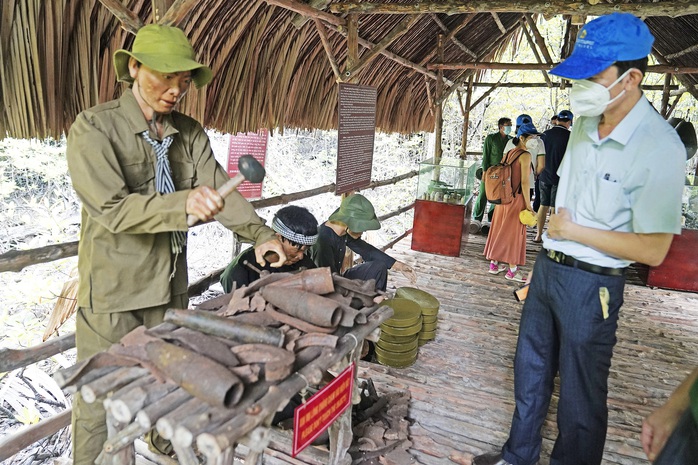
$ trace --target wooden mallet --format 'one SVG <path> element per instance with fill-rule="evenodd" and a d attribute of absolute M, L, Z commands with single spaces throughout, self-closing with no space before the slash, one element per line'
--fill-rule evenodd
<path fill-rule="evenodd" d="M 260 183 L 263 179 L 265 175 L 265 169 L 255 158 L 250 155 L 245 155 L 240 157 L 238 164 L 238 173 L 217 190 L 217 191 L 224 199 L 234 191 L 235 191 L 240 184 L 247 180 L 253 183 Z M 191 214 L 187 216 L 187 223 L 189 227 L 194 225 L 200 220 L 195 216 Z"/>

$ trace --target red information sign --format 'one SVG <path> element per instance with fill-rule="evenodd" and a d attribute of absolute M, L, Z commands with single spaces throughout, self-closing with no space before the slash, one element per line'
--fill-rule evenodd
<path fill-rule="evenodd" d="M 240 133 L 230 136 L 228 155 L 227 169 L 229 177 L 234 177 L 238 172 L 238 162 L 240 157 L 244 155 L 251 155 L 264 166 L 266 155 L 268 136 L 268 129 L 261 129 L 257 132 L 245 133 Z M 245 180 L 237 189 L 246 199 L 259 199 L 262 195 L 262 183 L 253 184 Z"/>
<path fill-rule="evenodd" d="M 294 414 L 294 427 L 292 456 L 295 457 L 299 453 L 332 424 L 351 404 L 355 366 L 353 362 L 338 376 L 334 380 L 313 396 L 304 404 L 296 408 Z"/>

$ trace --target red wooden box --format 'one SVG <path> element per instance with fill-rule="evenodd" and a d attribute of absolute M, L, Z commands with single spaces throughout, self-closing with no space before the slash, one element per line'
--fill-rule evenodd
<path fill-rule="evenodd" d="M 660 266 L 654 267 L 650 267 L 647 282 L 649 286 L 680 290 L 698 292 L 698 230 L 683 229 L 682 234 L 678 236 L 674 236 L 670 249 L 664 261 Z"/>
<path fill-rule="evenodd" d="M 423 200 L 415 200 L 415 206 L 411 248 L 414 250 L 456 257 L 460 256 L 461 244 L 466 206 Z"/>

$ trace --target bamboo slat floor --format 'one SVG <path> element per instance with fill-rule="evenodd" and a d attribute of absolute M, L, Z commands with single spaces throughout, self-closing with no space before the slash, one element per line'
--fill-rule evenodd
<path fill-rule="evenodd" d="M 482 255 L 486 236 L 472 234 L 463 245 L 459 258 L 434 255 L 410 250 L 411 237 L 407 237 L 389 251 L 392 256 L 413 266 L 418 274 L 418 287 L 431 293 L 440 301 L 439 324 L 436 339 L 421 347 L 417 363 L 403 370 L 362 362 L 361 376 L 373 379 L 379 389 L 381 385 L 409 389 L 412 396 L 410 408 L 412 453 L 416 463 L 427 465 L 470 464 L 474 454 L 498 449 L 506 439 L 513 409 L 513 362 L 521 307 L 511 293 L 520 285 L 487 273 L 488 263 Z M 639 439 L 642 419 L 665 399 L 698 362 L 698 294 L 648 288 L 640 283 L 644 270 L 640 266 L 630 273 L 621 315 L 609 384 L 609 425 L 603 464 L 647 464 Z M 540 464 L 547 464 L 556 432 L 555 413 L 558 398 L 555 393 L 543 431 L 544 441 Z M 532 242 L 529 232 L 525 271 L 529 271 L 540 247 Z M 411 285 L 400 275 L 392 272 L 388 287 Z"/>

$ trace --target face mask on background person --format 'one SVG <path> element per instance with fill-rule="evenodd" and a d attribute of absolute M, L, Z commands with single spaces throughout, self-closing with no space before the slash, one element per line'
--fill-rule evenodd
<path fill-rule="evenodd" d="M 625 93 L 625 89 L 611 100 L 610 93 L 610 89 L 622 80 L 633 69 L 629 69 L 624 73 L 608 87 L 586 79 L 577 80 L 573 81 L 573 85 L 570 94 L 570 105 L 573 112 L 577 115 L 592 117 L 600 115 L 604 112 L 608 105 L 622 97 Z"/>
<path fill-rule="evenodd" d="M 508 125 L 509 126 L 503 126 L 505 136 L 510 134 L 512 130 L 512 126 Z"/>

